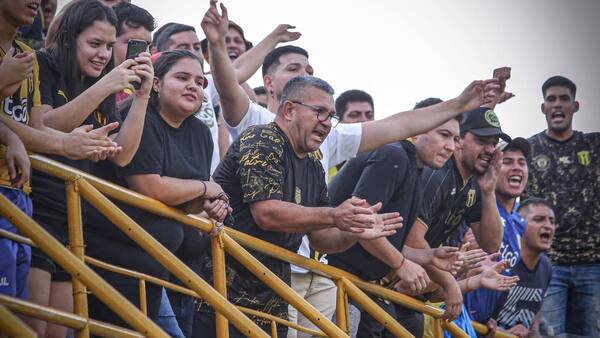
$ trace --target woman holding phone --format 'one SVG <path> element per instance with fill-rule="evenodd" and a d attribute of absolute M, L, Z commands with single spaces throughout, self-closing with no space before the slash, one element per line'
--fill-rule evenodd
<path fill-rule="evenodd" d="M 80 0 L 72 2 L 61 14 L 54 39 L 44 52 L 38 52 L 41 100 L 45 126 L 69 133 L 78 128 L 108 135 L 118 146 L 114 152 L 99 154 L 94 160 L 107 160 L 118 166 L 125 166 L 131 161 L 139 145 L 153 77 L 153 69 L 148 52 L 114 67 L 112 63 L 112 47 L 116 40 L 117 18 L 113 10 L 97 0 Z M 30 301 L 72 312 L 72 285 L 70 276 L 40 250 L 32 250 L 32 267 L 29 278 Z M 64 182 L 35 170 L 32 179 L 34 190 L 32 195 L 34 208 L 33 218 L 60 241 L 66 244 L 68 231 Z M 118 117 L 114 94 L 128 88 L 133 89 L 133 82 L 141 83 L 140 89 L 134 90 L 134 97 L 127 118 L 123 121 Z M 30 324 L 40 336 L 65 337 L 66 328 L 34 320 Z M 53 159 L 86 172 L 94 173 L 97 163 L 87 160 L 74 161 L 60 156 L 52 156 Z"/>

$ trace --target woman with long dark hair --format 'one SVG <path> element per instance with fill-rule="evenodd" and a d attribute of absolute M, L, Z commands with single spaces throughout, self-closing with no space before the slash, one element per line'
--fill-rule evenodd
<path fill-rule="evenodd" d="M 119 166 L 127 165 L 137 150 L 140 140 L 153 77 L 153 69 L 148 52 L 114 67 L 112 61 L 112 47 L 116 39 L 117 19 L 112 9 L 97 0 L 78 0 L 69 5 L 61 14 L 56 31 L 55 38 L 45 51 L 38 53 L 42 110 L 45 125 L 60 131 L 69 132 L 77 128 L 88 130 L 99 128 L 93 132 L 106 134 L 119 145 L 116 151 L 98 156 L 96 160 L 106 159 Z M 32 267 L 29 279 L 30 299 L 34 302 L 72 312 L 72 285 L 70 276 L 41 251 L 32 250 Z M 66 245 L 68 231 L 64 182 L 39 172 L 34 172 L 32 181 L 34 188 L 33 196 L 34 210 L 33 217 L 47 230 Z M 139 82 L 140 88 L 134 91 L 134 98 L 127 117 L 123 122 L 116 113 L 115 94 L 127 88 L 133 89 L 133 82 Z M 67 331 L 62 327 L 46 324 L 40 321 L 31 321 L 39 336 L 64 337 Z M 95 172 L 96 163 L 88 160 L 73 160 L 53 155 L 53 159 L 86 172 Z"/>
<path fill-rule="evenodd" d="M 210 132 L 207 126 L 194 116 L 202 103 L 205 81 L 201 61 L 197 56 L 186 50 L 175 50 L 162 53 L 154 62 L 155 76 L 141 142 L 138 150 L 130 164 L 122 168 L 117 168 L 118 182 L 135 191 L 192 214 L 200 214 L 222 223 L 230 210 L 227 197 L 219 185 L 212 181 L 210 173 L 213 144 Z M 102 217 L 91 217 L 94 221 L 88 224 L 86 242 L 88 254 L 104 261 L 162 278 L 169 278 L 169 272 L 153 258 L 107 221 L 97 221 Z M 208 247 L 209 241 L 196 230 L 171 220 L 130 207 L 118 204 L 131 217 L 149 233 L 194 270 L 199 272 L 200 257 Z M 139 293 L 137 280 L 98 269 L 98 273 L 134 304 L 139 304 Z M 97 299 L 89 297 L 90 314 L 95 318 L 119 325 L 126 324 Z M 147 285 L 146 299 L 149 318 L 156 319 L 161 297 L 162 288 L 155 285 Z M 188 320 L 193 314 L 193 299 L 189 297 L 171 302 L 185 306 L 174 306 L 176 314 L 188 312 Z M 191 320 L 188 326 L 191 331 Z"/>

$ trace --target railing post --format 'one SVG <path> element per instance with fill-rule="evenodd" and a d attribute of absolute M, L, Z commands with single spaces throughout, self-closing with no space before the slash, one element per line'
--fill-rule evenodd
<path fill-rule="evenodd" d="M 433 318 L 433 334 L 434 338 L 443 338 L 444 336 L 444 334 L 442 324 L 442 319 L 438 318 Z"/>
<path fill-rule="evenodd" d="M 72 253 L 83 262 L 84 260 L 84 244 L 82 223 L 81 200 L 79 194 L 77 180 L 67 182 L 66 187 L 67 214 L 68 218 L 69 240 L 69 246 Z M 75 276 L 73 276 L 73 282 L 74 312 L 78 315 L 85 318 L 89 318 L 87 296 L 87 287 Z M 76 331 L 77 338 L 89 338 L 90 334 L 90 329 L 88 324 L 83 329 Z"/>
<path fill-rule="evenodd" d="M 348 322 L 349 314 L 349 310 L 347 294 L 344 288 L 344 285 L 339 278 L 336 282 L 337 287 L 336 310 L 336 317 L 337 325 L 346 333 L 350 334 L 349 329 L 349 320 Z"/>
<path fill-rule="evenodd" d="M 275 321 L 271 321 L 271 332 L 272 338 L 278 338 L 277 323 Z"/>
<path fill-rule="evenodd" d="M 221 235 L 220 233 L 219 235 L 211 238 L 212 260 L 213 266 L 214 286 L 217 291 L 227 299 L 225 260 L 224 248 Z M 229 338 L 229 328 L 227 318 L 215 310 L 216 326 L 216 330 L 217 338 Z"/>
<path fill-rule="evenodd" d="M 141 312 L 145 315 L 147 315 L 147 302 L 146 289 L 146 285 L 145 280 L 141 279 L 139 281 L 139 288 L 140 308 Z"/>

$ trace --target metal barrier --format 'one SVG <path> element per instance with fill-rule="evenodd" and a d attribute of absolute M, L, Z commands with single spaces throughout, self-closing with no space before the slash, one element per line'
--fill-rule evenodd
<path fill-rule="evenodd" d="M 362 280 L 342 270 L 306 258 L 246 234 L 228 228 L 220 235 L 211 240 L 215 291 L 118 208 L 104 195 L 144 210 L 208 232 L 214 227 L 212 221 L 184 213 L 180 210 L 169 207 L 160 202 L 98 178 L 38 155 L 31 155 L 31 161 L 34 168 L 67 181 L 69 226 L 81 229 L 79 193 L 89 202 L 179 279 L 183 281 L 189 289 L 167 284 L 150 276 L 140 279 L 140 292 L 144 292 L 147 280 L 179 291 L 201 297 L 216 308 L 217 316 L 217 334 L 219 338 L 228 336 L 228 321 L 250 337 L 267 337 L 263 331 L 226 300 L 225 269 L 224 253 L 226 252 L 245 266 L 262 281 L 316 325 L 322 332 L 311 332 L 317 336 L 348 337 L 348 296 L 354 299 L 370 314 L 395 334 L 401 337 L 412 337 L 410 333 L 371 300 L 364 292 L 389 300 L 400 305 L 436 317 L 436 332 L 441 332 L 442 324 L 456 337 L 469 337 L 453 323 L 446 322 L 441 319 L 443 311 L 402 294 Z M 332 323 L 244 249 L 242 245 L 262 253 L 306 268 L 316 273 L 332 278 L 338 286 L 338 327 Z M 73 274 L 75 280 L 84 282 L 77 285 L 75 300 L 76 313 L 85 317 L 87 313 L 85 284 L 89 286 L 79 269 L 66 270 Z M 71 248 L 81 263 L 84 257 L 81 230 L 70 229 Z M 272 333 L 276 335 L 277 323 L 303 330 L 298 326 L 278 318 L 262 314 L 272 320 Z M 88 337 L 90 332 L 79 330 L 77 336 Z M 257 311 L 241 308 L 242 312 L 258 315 Z M 21 231 L 38 243 L 40 239 L 29 235 L 18 226 Z M 90 258 L 84 258 L 92 264 L 102 264 Z M 39 246 L 44 250 L 56 248 Z M 134 319 L 122 317 L 128 321 Z M 58 263 L 64 266 L 58 258 Z M 140 329 L 130 323 L 135 329 Z"/>

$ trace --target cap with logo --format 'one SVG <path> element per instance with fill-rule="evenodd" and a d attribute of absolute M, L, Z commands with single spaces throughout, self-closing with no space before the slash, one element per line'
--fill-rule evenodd
<path fill-rule="evenodd" d="M 505 141 L 510 143 L 511 138 L 501 130 L 499 120 L 493 110 L 485 107 L 480 107 L 466 113 L 463 120 L 460 125 L 460 133 L 470 132 L 475 135 L 483 137 L 496 136 Z"/>

